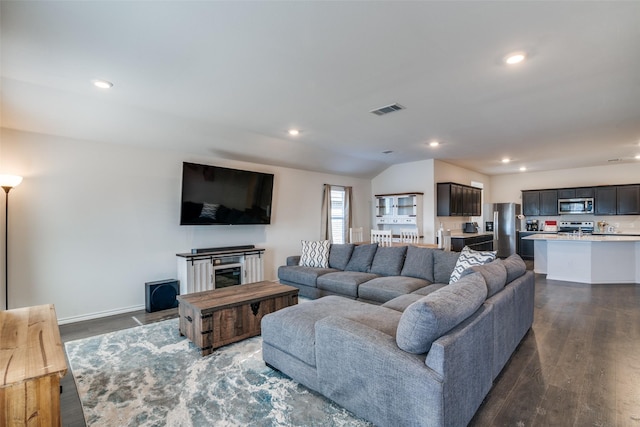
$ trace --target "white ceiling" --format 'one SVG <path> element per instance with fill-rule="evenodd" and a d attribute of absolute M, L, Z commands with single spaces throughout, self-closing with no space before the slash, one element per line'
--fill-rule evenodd
<path fill-rule="evenodd" d="M 314 1 L 164 1 L 1 1 L 2 127 L 87 140 L 174 149 L 225 158 L 371 178 L 392 164 L 435 158 L 491 175 L 516 172 L 522 164 L 532 171 L 610 164 L 609 160 L 633 161 L 640 152 L 640 1 L 565 2 L 485 1 L 414 2 Z M 505 54 L 515 50 L 527 50 L 529 61 L 512 68 L 501 63 Z M 379 117 L 368 111 L 396 102 L 407 109 Z M 107 92 L 91 86 L 92 79 L 111 80 L 115 86 Z M 290 126 L 303 130 L 297 138 L 286 134 Z M 435 150 L 425 144 L 434 138 L 444 143 Z M 509 165 L 500 163 L 502 156 L 514 159 Z"/>

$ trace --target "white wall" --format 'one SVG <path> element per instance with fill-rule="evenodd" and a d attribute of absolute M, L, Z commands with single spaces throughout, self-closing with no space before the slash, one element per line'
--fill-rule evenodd
<path fill-rule="evenodd" d="M 300 253 L 300 239 L 316 239 L 320 237 L 320 212 L 323 183 L 354 186 L 354 223 L 370 227 L 371 184 L 369 180 L 191 155 L 189 153 L 135 148 L 121 145 L 96 143 L 2 129 L 0 143 L 0 171 L 23 175 L 25 181 L 10 194 L 9 261 L 10 308 L 49 303 L 55 304 L 59 318 L 65 321 L 131 310 L 144 306 L 144 282 L 176 277 L 176 253 L 188 252 L 194 248 L 253 244 L 265 249 L 265 280 L 277 279 L 277 267 L 284 263 L 286 256 Z M 274 212 L 271 226 L 179 226 L 179 207 L 182 161 L 188 161 L 274 173 Z"/>

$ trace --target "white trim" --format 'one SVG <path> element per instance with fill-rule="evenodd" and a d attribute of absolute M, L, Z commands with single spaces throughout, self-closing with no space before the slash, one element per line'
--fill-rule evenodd
<path fill-rule="evenodd" d="M 139 305 L 112 310 L 111 310 L 70 317 L 58 319 L 58 324 L 60 325 L 95 319 L 114 315 L 136 311 L 147 308 L 144 305 Z"/>

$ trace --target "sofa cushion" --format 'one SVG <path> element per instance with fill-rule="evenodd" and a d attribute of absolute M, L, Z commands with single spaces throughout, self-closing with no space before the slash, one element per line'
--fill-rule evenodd
<path fill-rule="evenodd" d="M 299 264 L 300 266 L 309 267 L 328 268 L 330 240 L 314 241 L 310 241 L 302 240 L 302 250 Z"/>
<path fill-rule="evenodd" d="M 412 294 L 401 295 L 386 302 L 381 306 L 388 308 L 401 312 L 403 312 L 408 306 L 424 297 L 421 295 L 410 293 Z"/>
<path fill-rule="evenodd" d="M 428 248 L 424 248 L 413 246 L 409 246 L 407 250 L 406 257 L 403 267 L 400 274 L 403 276 L 413 277 L 426 280 L 433 283 L 434 281 L 434 275 L 433 266 L 434 262 L 433 255 L 434 249 Z"/>
<path fill-rule="evenodd" d="M 460 277 L 463 271 L 475 265 L 482 265 L 490 262 L 494 260 L 496 256 L 497 251 L 476 251 L 471 249 L 466 245 L 462 250 L 454 268 L 451 274 L 449 282 L 450 284 L 456 282 Z"/>
<path fill-rule="evenodd" d="M 331 292 L 357 298 L 358 294 L 358 287 L 360 284 L 380 276 L 374 275 L 376 274 L 348 271 L 336 271 L 320 276 L 317 281 L 317 288 Z"/>
<path fill-rule="evenodd" d="M 330 246 L 329 259 L 329 267 L 341 270 L 344 270 L 350 259 L 355 245 L 351 244 L 333 244 Z"/>
<path fill-rule="evenodd" d="M 445 283 L 435 283 L 412 292 L 412 294 L 423 296 L 429 295 L 431 293 L 443 287 L 449 285 Z"/>
<path fill-rule="evenodd" d="M 470 267 L 462 273 L 461 277 L 477 272 L 481 273 L 487 285 L 488 294 L 486 298 L 490 297 L 503 289 L 506 283 L 507 275 L 507 271 L 502 260 L 501 259 L 497 259 L 492 262 L 483 265 Z"/>
<path fill-rule="evenodd" d="M 350 259 L 345 268 L 344 271 L 368 272 L 370 268 L 378 246 L 377 242 L 372 244 L 357 245 L 354 249 Z"/>
<path fill-rule="evenodd" d="M 370 280 L 361 284 L 358 289 L 358 297 L 372 301 L 383 303 L 403 294 L 407 294 L 430 284 L 426 280 L 409 277 L 397 276 L 388 276 L 386 277 L 381 277 Z"/>
<path fill-rule="evenodd" d="M 387 276 L 399 276 L 402 269 L 407 250 L 407 246 L 402 246 L 398 247 L 378 247 L 376 251 L 369 271 L 372 273 Z"/>
<path fill-rule="evenodd" d="M 278 270 L 278 279 L 291 283 L 295 283 L 312 287 L 316 287 L 317 278 L 325 274 L 338 271 L 339 270 L 328 268 L 322 268 L 306 267 L 297 265 L 295 266 L 280 266 Z"/>
<path fill-rule="evenodd" d="M 507 272 L 507 277 L 506 282 L 509 283 L 521 276 L 525 274 L 526 270 L 526 265 L 520 256 L 515 253 L 504 260 L 504 264 Z"/>
<path fill-rule="evenodd" d="M 433 252 L 434 262 L 433 270 L 434 272 L 434 282 L 447 284 L 449 283 L 451 274 L 455 266 L 460 253 L 456 252 L 438 250 Z"/>
<path fill-rule="evenodd" d="M 401 349 L 411 353 L 420 354 L 428 352 L 433 342 L 473 314 L 482 304 L 486 300 L 487 291 L 483 276 L 479 273 L 474 273 L 466 276 L 453 284 L 444 287 L 424 297 L 408 306 L 403 313 L 398 326 L 396 337 L 396 342 Z"/>
<path fill-rule="evenodd" d="M 297 358 L 310 366 L 316 366 L 315 335 L 315 326 L 317 321 L 329 316 L 338 316 L 366 324 L 389 335 L 394 336 L 401 314 L 396 311 L 365 303 L 337 296 L 327 296 L 312 301 L 294 305 L 264 316 L 261 322 L 262 326 L 262 337 L 265 342 L 274 347 Z"/>

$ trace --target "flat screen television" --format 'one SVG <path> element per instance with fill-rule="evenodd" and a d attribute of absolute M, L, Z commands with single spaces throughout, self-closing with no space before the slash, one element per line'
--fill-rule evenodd
<path fill-rule="evenodd" d="M 184 162 L 183 167 L 180 225 L 208 225 L 217 224 L 221 225 L 240 224 L 270 224 L 272 212 L 272 199 L 274 175 L 271 174 Z"/>

